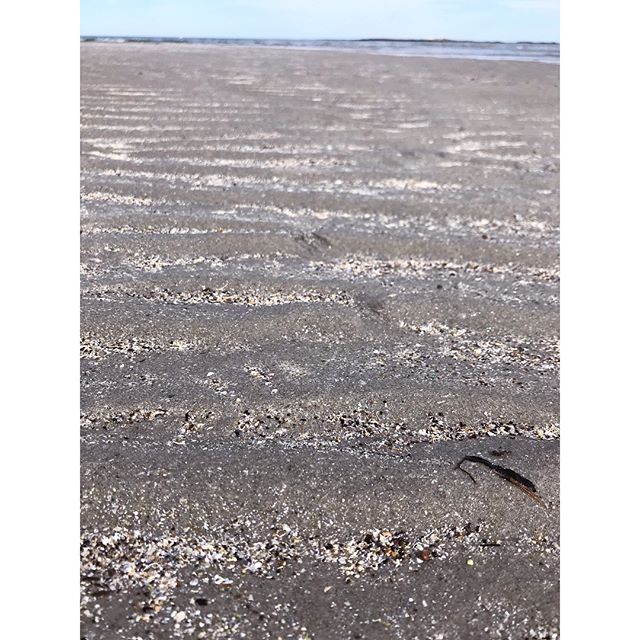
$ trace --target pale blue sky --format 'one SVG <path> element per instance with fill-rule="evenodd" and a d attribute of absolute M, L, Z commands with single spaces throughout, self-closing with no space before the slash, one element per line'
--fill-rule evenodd
<path fill-rule="evenodd" d="M 373 37 L 408 38 L 441 38 L 479 40 L 514 40 L 559 41 L 559 0 L 81 0 L 81 35 L 95 35 L 254 38 L 322 38 L 345 39 Z"/>

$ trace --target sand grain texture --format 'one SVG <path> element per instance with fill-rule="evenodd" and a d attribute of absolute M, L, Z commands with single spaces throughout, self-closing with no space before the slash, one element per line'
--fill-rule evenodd
<path fill-rule="evenodd" d="M 559 625 L 558 198 L 558 68 L 551 64 L 390 57 L 355 53 L 274 50 L 205 45 L 83 43 L 81 148 L 82 632 L 84 638 L 557 638 Z M 473 469 L 477 484 L 455 467 L 464 455 L 480 455 L 535 482 L 544 506 L 486 469 Z"/>

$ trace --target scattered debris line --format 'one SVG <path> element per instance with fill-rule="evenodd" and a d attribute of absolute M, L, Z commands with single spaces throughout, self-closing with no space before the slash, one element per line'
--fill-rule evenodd
<path fill-rule="evenodd" d="M 466 474 L 476 483 L 476 481 L 472 474 L 460 466 L 465 462 L 472 462 L 484 465 L 490 469 L 500 477 L 512 483 L 522 491 L 544 506 L 544 504 L 533 482 L 511 469 L 495 464 L 479 456 L 469 455 L 463 457 L 456 466 L 456 469 L 459 469 Z"/>

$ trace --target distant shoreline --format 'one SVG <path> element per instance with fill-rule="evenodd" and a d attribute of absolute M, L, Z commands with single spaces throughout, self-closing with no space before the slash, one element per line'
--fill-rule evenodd
<path fill-rule="evenodd" d="M 361 38 L 353 41 L 356 42 L 395 42 L 418 43 L 438 43 L 461 44 L 469 43 L 472 44 L 495 44 L 516 45 L 520 44 L 527 45 L 552 45 L 559 46 L 560 42 L 550 41 L 502 41 L 498 40 L 486 41 L 468 40 L 444 39 L 407 39 L 385 38 Z"/>
<path fill-rule="evenodd" d="M 504 61 L 540 62 L 545 63 L 558 64 L 560 59 L 560 47 L 558 43 L 461 41 L 444 39 L 431 39 L 427 40 L 371 38 L 351 40 L 323 39 L 301 39 L 193 38 L 133 36 L 81 36 L 81 42 L 145 44 L 186 44 L 272 48 L 313 51 L 312 50 L 326 51 L 359 52 L 368 54 L 455 59 L 470 59 Z"/>
<path fill-rule="evenodd" d="M 114 36 L 92 35 L 80 35 L 80 41 L 87 42 L 101 40 L 106 40 L 136 42 L 156 41 L 181 43 L 186 42 L 245 42 L 249 43 L 264 42 L 286 42 L 290 41 L 314 43 L 319 42 L 331 42 L 335 43 L 346 42 L 356 43 L 361 42 L 384 42 L 450 44 L 475 44 L 479 45 L 486 44 L 494 45 L 498 44 L 507 45 L 538 45 L 559 46 L 560 42 L 552 41 L 504 41 L 498 40 L 486 41 L 449 39 L 445 38 L 425 39 L 379 38 L 338 39 L 334 38 L 301 39 L 285 38 L 234 38 L 200 37 L 156 36 L 136 36 L 124 35 Z"/>

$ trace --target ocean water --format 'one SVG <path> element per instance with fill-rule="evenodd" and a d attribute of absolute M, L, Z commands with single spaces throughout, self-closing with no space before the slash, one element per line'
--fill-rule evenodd
<path fill-rule="evenodd" d="M 145 42 L 154 43 L 171 42 L 204 44 L 277 47 L 320 50 L 327 49 L 343 51 L 357 51 L 375 54 L 448 58 L 459 58 L 493 60 L 532 61 L 558 64 L 560 60 L 560 47 L 558 43 L 535 43 L 525 42 L 513 43 L 491 42 L 435 41 L 391 40 L 376 39 L 364 40 L 306 40 L 284 39 L 232 39 L 210 38 L 166 38 L 144 37 L 112 37 L 84 36 L 81 41 L 114 42 Z"/>

